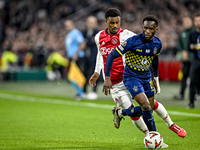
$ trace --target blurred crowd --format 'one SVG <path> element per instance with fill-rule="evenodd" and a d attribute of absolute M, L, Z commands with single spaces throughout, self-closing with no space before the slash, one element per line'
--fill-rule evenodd
<path fill-rule="evenodd" d="M 141 33 L 142 17 L 148 14 L 152 14 L 157 16 L 159 20 L 159 30 L 157 34 L 162 41 L 163 45 L 162 54 L 171 55 L 175 56 L 177 49 L 177 44 L 178 32 L 183 29 L 181 22 L 182 17 L 187 13 L 192 16 L 200 6 L 200 0 L 155 0 L 151 1 L 147 0 L 106 0 L 101 1 L 93 0 L 66 0 L 68 1 L 60 0 L 0 0 L 0 54 L 2 54 L 5 49 L 10 48 L 18 57 L 18 63 L 20 66 L 41 67 L 45 66 L 45 61 L 50 51 L 58 51 L 62 56 L 66 55 L 64 40 L 67 34 L 63 22 L 69 17 L 74 15 L 76 16 L 74 22 L 80 31 L 84 31 L 86 27 L 85 22 L 86 18 L 90 15 L 97 17 L 99 30 L 106 28 L 104 17 L 105 10 L 111 7 L 115 7 L 122 11 L 122 28 L 126 28 L 135 32 L 136 33 Z M 89 11 L 91 4 L 95 10 Z M 32 54 L 32 60 L 29 59 L 30 53 Z M 99 6 L 95 8 L 95 4 Z M 80 11 L 83 13 L 76 13 Z M 83 11 L 87 8 L 87 11 Z"/>

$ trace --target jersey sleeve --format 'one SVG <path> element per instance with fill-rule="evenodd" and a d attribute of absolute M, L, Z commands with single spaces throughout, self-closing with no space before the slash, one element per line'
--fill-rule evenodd
<path fill-rule="evenodd" d="M 162 48 L 162 44 L 163 43 L 159 42 L 158 47 L 157 46 L 154 50 L 155 57 L 156 56 L 160 55 L 160 53 Z"/>
<path fill-rule="evenodd" d="M 96 59 L 95 72 L 97 72 L 99 75 L 100 73 L 103 68 L 103 57 L 100 51 L 99 46 L 100 46 L 99 41 L 99 35 L 98 33 L 95 37 L 95 41 L 98 51 Z"/>
<path fill-rule="evenodd" d="M 80 43 L 84 42 L 84 37 L 82 33 L 78 31 L 77 34 L 77 38 L 76 36 L 78 43 Z"/>
<path fill-rule="evenodd" d="M 134 44 L 134 40 L 131 36 L 131 38 L 129 38 L 122 43 L 121 45 L 117 46 L 115 50 L 121 55 L 125 54 L 127 51 L 128 50 L 133 48 Z"/>
<path fill-rule="evenodd" d="M 158 56 L 155 56 L 152 62 L 153 71 L 153 75 L 154 77 L 158 77 L 159 73 L 158 72 L 158 68 L 159 60 Z"/>
<path fill-rule="evenodd" d="M 158 72 L 159 67 L 158 69 L 159 61 L 159 57 L 158 57 L 160 54 L 162 46 L 162 43 L 160 42 L 157 49 L 156 47 L 154 50 L 154 53 L 155 55 L 152 61 L 153 73 L 154 77 L 158 77 L 159 73 Z"/>

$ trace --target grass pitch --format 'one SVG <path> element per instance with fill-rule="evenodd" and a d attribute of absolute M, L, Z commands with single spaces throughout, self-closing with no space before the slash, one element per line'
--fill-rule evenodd
<path fill-rule="evenodd" d="M 75 93 L 73 88 L 67 81 L 60 81 L 60 85 L 55 82 L 42 81 L 38 82 L 0 82 L 0 89 L 0 149 L 7 150 L 42 150 L 51 149 L 90 150 L 139 150 L 146 149 L 143 143 L 144 134 L 140 131 L 132 124 L 128 116 L 125 121 L 123 119 L 119 129 L 114 128 L 113 123 L 113 117 L 111 110 L 115 105 L 110 96 L 106 97 L 101 93 L 102 86 L 100 83 L 98 91 L 99 95 L 99 100 L 92 101 L 85 99 L 81 101 L 76 101 L 72 98 Z M 165 143 L 169 145 L 168 149 L 175 150 L 199 150 L 200 132 L 199 124 L 200 124 L 200 101 L 195 102 L 196 109 L 186 110 L 188 100 L 176 101 L 172 99 L 173 94 L 178 92 L 179 83 L 161 83 L 161 94 L 155 98 L 164 104 L 169 113 L 170 116 L 175 123 L 187 131 L 187 135 L 184 139 L 179 137 L 173 132 L 168 129 L 166 124 L 155 114 L 154 115 L 158 132 L 162 134 Z"/>

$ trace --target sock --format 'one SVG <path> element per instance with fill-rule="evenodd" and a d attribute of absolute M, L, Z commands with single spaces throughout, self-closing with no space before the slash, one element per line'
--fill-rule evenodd
<path fill-rule="evenodd" d="M 134 117 L 143 115 L 142 114 L 142 110 L 140 106 L 137 106 L 132 108 L 126 109 L 122 109 L 122 115 L 125 116 L 129 116 Z"/>
<path fill-rule="evenodd" d="M 132 119 L 132 123 L 141 131 L 146 134 L 149 132 L 149 131 L 144 121 L 141 117 L 129 117 Z"/>
<path fill-rule="evenodd" d="M 143 111 L 143 117 L 144 121 L 147 126 L 150 132 L 151 131 L 156 131 L 156 127 L 155 122 L 153 116 L 151 112 L 153 110 L 148 110 L 150 111 Z"/>
<path fill-rule="evenodd" d="M 154 112 L 166 123 L 169 128 L 174 124 L 171 119 L 167 112 L 167 111 L 164 106 L 160 103 L 156 101 L 156 103 L 154 107 Z"/>

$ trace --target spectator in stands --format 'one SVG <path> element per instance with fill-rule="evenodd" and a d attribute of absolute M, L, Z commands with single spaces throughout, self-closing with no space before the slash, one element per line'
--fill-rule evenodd
<path fill-rule="evenodd" d="M 8 80 L 9 78 L 9 74 L 14 71 L 14 70 L 13 66 L 17 63 L 17 59 L 18 59 L 16 54 L 14 52 L 13 54 L 12 47 L 11 43 L 7 40 L 4 43 L 4 47 L 5 51 L 3 53 L 1 57 L 1 67 L 2 79 L 4 80 Z"/>
<path fill-rule="evenodd" d="M 0 14 L 0 32 L 4 31 L 0 37 L 0 53 L 4 52 L 1 48 L 2 44 L 5 39 L 10 39 L 14 48 L 16 44 L 21 46 L 21 42 L 26 44 L 26 48 L 23 48 L 22 53 L 17 53 L 18 49 L 13 49 L 16 54 L 20 54 L 22 58 L 26 56 L 26 53 L 31 52 L 30 50 L 34 50 L 35 44 L 37 43 L 37 39 L 43 38 L 46 44 L 48 40 L 48 36 L 53 32 L 54 34 L 52 39 L 54 47 L 58 46 L 65 50 L 64 43 L 61 47 L 61 44 L 55 44 L 58 43 L 62 43 L 66 34 L 64 34 L 63 21 L 67 17 L 75 19 L 79 24 L 78 29 L 82 31 L 84 30 L 85 16 L 91 14 L 97 17 L 99 22 L 98 27 L 100 30 L 105 28 L 104 17 L 104 13 L 107 8 L 111 7 L 119 7 L 123 12 L 124 16 L 121 22 L 123 27 L 136 32 L 139 33 L 141 25 L 139 21 L 142 16 L 149 13 L 157 15 L 161 25 L 159 30 L 163 32 L 158 31 L 157 35 L 161 40 L 163 45 L 161 55 L 164 54 L 168 55 L 173 53 L 172 57 L 173 57 L 177 39 L 181 24 L 179 19 L 183 17 L 185 13 L 189 12 L 192 16 L 196 10 L 197 11 L 200 6 L 200 1 L 196 1 L 166 0 L 158 1 L 160 0 L 152 1 L 145 0 L 139 1 L 101 1 L 95 2 L 97 1 L 88 1 L 76 0 L 76 4 L 72 1 L 48 0 L 43 0 L 39 1 L 31 0 L 26 1 L 24 0 L 20 0 L 14 1 L 4 0 L 4 5 L 1 5 Z M 56 51 L 61 49 L 54 48 Z M 134 21 L 134 26 L 132 25 Z"/>
<path fill-rule="evenodd" d="M 67 56 L 71 63 L 71 61 L 77 62 L 76 63 L 81 70 L 82 72 L 83 70 L 84 58 L 85 54 L 83 50 L 84 50 L 86 45 L 84 39 L 84 38 L 81 32 L 77 29 L 76 29 L 74 24 L 72 20 L 66 20 L 64 23 L 66 30 L 69 31 L 66 37 L 64 42 L 65 44 Z M 75 99 L 79 100 L 83 98 L 84 95 L 83 88 L 79 86 L 79 85 L 74 82 L 72 82 L 72 84 L 75 88 L 76 92 Z"/>
<path fill-rule="evenodd" d="M 97 52 L 97 47 L 95 43 L 95 38 L 94 40 L 95 35 L 100 31 L 97 28 L 97 21 L 96 17 L 92 16 L 89 16 L 86 21 L 86 29 L 83 33 L 84 38 L 85 38 L 86 44 L 85 53 L 85 57 L 84 70 L 83 72 L 86 78 L 86 85 L 85 83 L 84 89 L 85 97 L 89 99 L 96 99 L 98 96 L 96 90 L 97 90 L 96 85 L 93 89 L 92 87 L 92 92 L 91 92 L 87 94 L 87 86 L 89 82 L 89 80 L 92 74 L 93 74 L 93 70 L 95 69 L 96 60 Z"/>
<path fill-rule="evenodd" d="M 188 16 L 184 16 L 182 19 L 183 30 L 181 32 L 180 30 L 178 41 L 178 48 L 181 53 L 182 59 L 182 71 L 183 77 L 181 81 L 181 83 L 180 92 L 173 97 L 178 100 L 183 100 L 184 98 L 185 90 L 187 86 L 187 80 L 189 76 L 189 72 L 192 58 L 193 55 L 191 51 L 189 51 L 188 46 L 188 37 L 190 32 L 194 30 L 193 23 L 192 24 L 192 19 L 191 17 L 187 15 Z"/>

